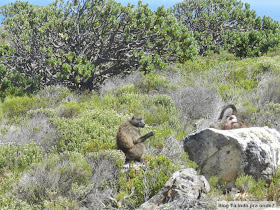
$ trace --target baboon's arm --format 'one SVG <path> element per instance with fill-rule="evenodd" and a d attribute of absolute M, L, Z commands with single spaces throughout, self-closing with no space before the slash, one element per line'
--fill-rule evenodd
<path fill-rule="evenodd" d="M 137 139 L 136 143 L 144 142 L 145 140 L 154 135 L 154 133 L 152 132 L 147 133 L 146 135 L 142 136 L 138 139 Z"/>

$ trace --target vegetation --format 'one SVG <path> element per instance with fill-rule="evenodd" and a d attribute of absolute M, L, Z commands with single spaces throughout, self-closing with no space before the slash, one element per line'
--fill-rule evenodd
<path fill-rule="evenodd" d="M 229 1 L 184 1 L 168 9 L 161 7 L 156 11 L 152 11 L 140 2 L 137 8 L 132 5 L 123 6 L 112 0 L 85 0 L 72 2 L 56 1 L 50 5 L 41 7 L 22 2 L 16 2 L 2 7 L 0 13 L 5 16 L 0 43 L 0 87 L 1 91 L 0 114 L 0 209 L 51 209 L 104 208 L 135 209 L 158 192 L 173 172 L 186 167 L 197 168 L 196 164 L 191 161 L 183 150 L 183 138 L 190 133 L 209 127 L 212 121 L 216 120 L 221 107 L 232 102 L 238 107 L 243 118 L 253 125 L 266 126 L 280 130 L 280 84 L 279 23 L 267 17 L 259 18 L 249 6 L 235 0 Z M 144 156 L 144 164 L 140 167 L 123 168 L 125 161 L 124 154 L 116 148 L 115 138 L 119 124 L 130 117 L 135 113 L 143 115 L 147 125 L 140 131 L 144 134 L 151 130 L 156 134 L 145 142 L 147 150 Z M 270 183 L 265 183 L 261 180 L 254 180 L 249 176 L 242 176 L 235 183 L 243 194 L 237 199 L 271 200 L 279 201 L 279 173 L 277 172 Z M 219 178 L 215 177 L 210 180 L 212 187 L 216 187 L 211 193 L 216 194 L 222 191 L 223 186 L 216 186 Z"/>

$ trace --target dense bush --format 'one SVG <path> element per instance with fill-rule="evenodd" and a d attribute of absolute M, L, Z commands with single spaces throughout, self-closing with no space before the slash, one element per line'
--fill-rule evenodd
<path fill-rule="evenodd" d="M 102 149 L 112 149 L 116 147 L 115 142 L 115 138 L 116 132 L 120 123 L 124 119 L 120 115 L 113 111 L 98 109 L 91 109 L 93 110 L 88 110 L 82 113 L 76 117 L 69 119 L 64 117 L 55 119 L 54 118 L 53 123 L 57 128 L 60 135 L 58 144 L 56 146 L 56 151 L 75 151 L 79 152 L 84 151 L 89 151 L 96 152 Z"/>
<path fill-rule="evenodd" d="M 9 53 L 5 53 L 0 57 L 3 65 L 4 78 L 9 84 L 7 88 L 20 87 L 26 91 L 53 84 L 64 83 L 70 87 L 85 89 L 92 89 L 99 82 L 110 76 L 138 69 L 147 72 L 152 71 L 156 68 L 162 68 L 168 62 L 184 61 L 196 55 L 196 44 L 191 34 L 181 23 L 177 22 L 171 11 L 161 7 L 155 12 L 139 1 L 137 8 L 130 5 L 125 7 L 113 0 L 105 1 L 88 0 L 84 1 L 77 1 L 75 6 L 71 2 L 57 1 L 48 6 L 40 7 L 31 5 L 26 2 L 16 2 L 2 7 L 0 12 L 4 17 L 4 23 L 11 42 L 14 49 Z M 15 63 L 16 69 L 8 67 Z"/>
<path fill-rule="evenodd" d="M 256 16 L 256 12 L 250 9 L 250 5 L 247 3 L 243 4 L 241 1 L 235 0 L 219 0 L 215 1 L 209 0 L 188 0 L 174 5 L 173 10 L 177 19 L 183 23 L 188 30 L 194 32 L 194 36 L 198 44 L 200 54 L 204 55 L 208 55 L 210 51 L 220 52 L 221 50 L 226 49 L 234 53 L 239 57 L 259 56 L 278 46 L 280 41 L 279 32 L 279 23 L 271 18 L 264 16 L 263 19 Z"/>
<path fill-rule="evenodd" d="M 0 145 L 0 174 L 6 171 L 24 171 L 24 170 L 29 168 L 29 166 L 33 163 L 39 162 L 42 160 L 43 156 L 43 151 L 40 147 L 33 143 L 26 145 L 11 144 L 7 143 L 8 144 L 4 144 Z"/>

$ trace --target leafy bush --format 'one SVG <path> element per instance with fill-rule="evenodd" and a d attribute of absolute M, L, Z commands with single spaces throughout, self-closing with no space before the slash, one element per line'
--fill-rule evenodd
<path fill-rule="evenodd" d="M 280 169 L 278 168 L 274 174 L 273 173 L 272 179 L 268 186 L 267 200 L 271 201 L 275 201 L 279 202 L 280 200 L 280 185 L 279 187 L 280 183 Z"/>
<path fill-rule="evenodd" d="M 78 101 L 79 98 L 77 94 L 75 94 L 68 88 L 64 86 L 61 86 L 57 85 L 55 86 L 49 86 L 45 87 L 37 92 L 36 95 L 37 99 L 38 98 L 50 108 L 51 107 L 55 108 L 61 104 L 61 102 L 67 102 L 74 101 Z"/>
<path fill-rule="evenodd" d="M 58 116 L 60 117 L 69 118 L 75 117 L 80 113 L 85 110 L 85 108 L 84 104 L 72 101 L 73 102 L 69 102 L 62 104 L 64 105 L 59 106 Z"/>
<path fill-rule="evenodd" d="M 91 110 L 87 110 L 81 113 L 75 117 L 70 119 L 66 118 L 57 118 L 53 119 L 53 123 L 57 128 L 60 135 L 58 144 L 56 146 L 56 151 L 78 151 L 76 152 L 85 151 L 83 152 L 89 151 L 96 152 L 102 149 L 112 149 L 116 147 L 115 138 L 116 133 L 119 125 L 123 119 L 121 116 L 114 111 L 98 109 Z"/>
<path fill-rule="evenodd" d="M 136 208 L 145 201 L 146 201 L 159 192 L 159 191 L 170 177 L 176 170 L 180 169 L 180 167 L 173 165 L 171 160 L 165 156 L 161 156 L 153 157 L 151 155 L 145 157 L 147 163 L 145 167 L 141 168 L 140 172 L 132 169 L 129 174 L 129 177 L 126 183 L 128 186 L 132 184 L 135 188 L 133 189 L 135 190 L 132 196 L 124 201 L 126 206 L 129 208 Z M 125 191 L 127 187 L 123 184 L 120 189 Z"/>
<path fill-rule="evenodd" d="M 230 1 L 224 0 L 213 1 L 209 0 L 189 0 L 174 5 L 173 9 L 177 20 L 182 21 L 187 29 L 194 32 L 194 36 L 198 44 L 200 54 L 205 55 L 209 54 L 212 51 L 219 52 L 224 49 L 228 49 L 239 57 L 258 56 L 279 45 L 279 23 L 268 17 L 261 18 L 256 16 L 256 12 L 250 9 L 250 5 L 247 3 L 243 4 L 241 1 L 233 0 Z"/>
<path fill-rule="evenodd" d="M 3 22 L 10 37 L 10 42 L 19 44 L 11 46 L 16 50 L 10 55 L 2 54 L 2 61 L 7 71 L 6 78 L 13 87 L 17 83 L 27 91 L 33 91 L 44 86 L 63 83 L 72 88 L 93 89 L 101 81 L 110 76 L 137 70 L 148 72 L 164 67 L 166 63 L 180 61 L 192 58 L 196 55 L 196 44 L 190 32 L 174 17 L 171 10 L 167 10 L 160 6 L 157 11 L 153 11 L 139 1 L 137 8 L 130 4 L 125 7 L 113 0 L 107 1 L 98 1 L 92 0 L 76 1 L 74 7 L 72 1 L 57 1 L 47 6 L 42 7 L 30 5 L 26 2 L 16 2 L 2 7 L 0 13 L 5 17 Z M 9 67 L 10 65 L 17 66 L 16 71 Z M 11 76 L 17 72 L 17 79 Z"/>
<path fill-rule="evenodd" d="M 114 197 L 116 193 L 116 187 L 115 187 L 120 170 L 120 166 L 124 164 L 125 158 L 124 154 L 122 152 L 115 150 L 106 150 L 95 153 L 89 153 L 84 156 L 76 152 L 66 152 L 59 154 L 52 154 L 50 155 L 40 163 L 34 165 L 18 180 L 18 184 L 15 188 L 17 199 L 19 198 L 21 203 L 29 203 L 32 207 L 47 208 L 68 208 L 75 209 L 80 207 L 89 208 L 99 208 L 105 207 L 101 204 L 105 202 L 107 206 L 112 206 L 117 205 L 109 199 Z"/>
<path fill-rule="evenodd" d="M 49 119 L 49 117 L 53 117 L 55 115 L 54 110 L 44 109 L 39 109 L 35 110 L 31 110 L 26 113 L 26 117 L 18 120 L 18 122 L 12 124 L 3 122 L 3 125 L 1 127 L 1 143 L 16 143 L 21 145 L 28 144 L 33 142 L 40 146 L 47 152 L 51 151 L 53 146 L 57 144 L 58 140 L 58 133 L 56 129 L 52 124 Z"/>
<path fill-rule="evenodd" d="M 254 196 L 259 200 L 263 200 L 266 196 L 266 192 L 267 192 L 265 188 L 266 184 L 265 181 L 261 180 L 255 181 L 253 177 L 248 175 L 243 175 L 245 176 L 241 176 L 236 179 L 235 184 L 241 191 L 243 193 L 248 193 L 252 196 Z"/>
<path fill-rule="evenodd" d="M 140 92 L 145 93 L 154 92 L 158 93 L 157 92 L 161 93 L 165 91 L 163 90 L 166 90 L 168 85 L 168 81 L 166 77 L 160 76 L 157 74 L 150 73 L 150 74 L 145 75 L 141 81 L 137 84 L 136 83 L 136 88 L 139 89 Z"/>
<path fill-rule="evenodd" d="M 183 166 L 184 166 L 187 168 L 192 168 L 197 169 L 198 167 L 196 163 L 190 160 L 188 154 L 184 151 L 183 142 L 183 141 L 175 139 L 173 136 L 169 136 L 165 142 L 164 141 L 164 145 L 160 152 L 152 151 L 153 153 L 150 152 L 150 155 L 159 156 L 164 156 L 170 159 L 174 165 Z M 149 151 L 147 151 L 147 154 L 149 154 Z"/>
<path fill-rule="evenodd" d="M 117 75 L 110 77 L 104 81 L 99 90 L 99 92 L 101 95 L 105 95 L 106 93 L 111 92 L 112 92 L 114 95 L 116 90 L 121 90 L 121 88 L 126 86 L 131 87 L 131 84 L 134 88 L 134 85 L 138 83 L 143 79 L 143 74 L 140 72 L 136 71 L 131 73 L 127 75 Z M 117 95 L 121 94 L 119 93 L 115 94 Z"/>
<path fill-rule="evenodd" d="M 173 100 L 175 105 L 180 111 L 180 117 L 183 122 L 184 128 L 189 131 L 193 131 L 195 125 L 190 124 L 192 121 L 199 120 L 202 118 L 207 119 L 214 119 L 218 115 L 219 109 L 222 103 L 222 99 L 221 98 L 214 89 L 212 89 L 205 87 L 200 87 L 186 86 L 188 87 L 183 87 L 176 90 L 169 95 Z M 202 127 L 207 126 L 206 124 Z"/>
<path fill-rule="evenodd" d="M 84 192 L 81 187 L 78 191 L 74 191 L 75 197 L 78 197 L 82 204 L 81 206 L 92 209 L 101 209 L 105 207 L 104 204 L 108 208 L 116 207 L 118 205 L 115 199 L 113 199 L 117 193 L 117 187 L 116 187 L 121 168 L 125 162 L 125 157 L 124 153 L 118 150 L 102 150 L 96 153 L 90 153 L 86 154 L 87 161 L 92 167 L 91 184 L 84 188 Z"/>
<path fill-rule="evenodd" d="M 91 167 L 82 155 L 78 153 L 72 152 L 66 152 L 59 155 L 51 155 L 41 163 L 35 165 L 29 170 L 20 178 L 16 187 L 17 195 L 19 198 L 29 203 L 44 206 L 44 200 L 56 200 L 59 196 L 67 197 L 71 197 L 71 188 L 74 183 L 80 185 L 89 183 L 89 178 L 91 175 Z"/>
<path fill-rule="evenodd" d="M 39 108 L 42 104 L 38 103 L 40 102 L 38 98 L 25 96 L 23 97 L 7 97 L 4 101 L 3 105 L 2 106 L 3 114 L 4 112 L 6 116 L 11 119 L 15 119 L 19 117 L 23 117 L 26 115 L 27 111 L 32 110 Z"/>
<path fill-rule="evenodd" d="M 266 104 L 279 104 L 280 102 L 280 79 L 276 77 L 272 77 L 274 76 L 272 75 L 265 78 L 260 82 L 257 90 L 257 94 L 259 99 L 258 101 L 258 105 L 262 106 Z"/>
<path fill-rule="evenodd" d="M 14 195 L 9 194 L 5 194 L 0 196 L 0 208 L 3 209 L 33 209 L 27 204 L 28 203 L 21 200 Z"/>
<path fill-rule="evenodd" d="M 0 173 L 2 173 L 7 170 L 18 171 L 23 171 L 26 169 L 28 169 L 31 164 L 41 162 L 43 157 L 43 151 L 40 147 L 33 143 L 31 143 L 26 145 L 8 144 L 4 144 L 0 145 Z"/>

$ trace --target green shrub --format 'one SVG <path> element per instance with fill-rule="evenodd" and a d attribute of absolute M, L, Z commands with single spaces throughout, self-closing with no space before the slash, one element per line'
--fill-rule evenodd
<path fill-rule="evenodd" d="M 24 145 L 10 144 L 6 144 L 0 145 L 0 173 L 2 173 L 6 170 L 18 171 L 22 171 L 29 168 L 29 166 L 33 163 L 37 163 L 42 161 L 43 152 L 42 148 L 33 143 L 29 143 L 31 144 Z"/>
<path fill-rule="evenodd" d="M 119 167 L 123 166 L 123 165 L 125 162 L 125 156 L 123 152 L 119 150 L 101 150 L 98 152 L 91 153 L 93 152 L 91 152 L 86 154 L 87 159 L 90 159 L 96 161 L 108 160 L 109 161 L 113 164 Z"/>
<path fill-rule="evenodd" d="M 129 92 L 124 92 L 123 90 L 122 94 L 116 97 L 111 93 L 99 98 L 95 96 L 87 105 L 88 108 L 93 109 L 96 107 L 99 107 L 103 109 L 112 109 L 117 112 L 127 114 L 127 117 L 122 119 L 127 119 L 131 118 L 133 114 L 137 113 L 143 116 L 147 125 L 147 126 L 140 132 L 144 134 L 152 129 L 156 132 L 156 138 L 149 139 L 150 142 L 153 139 L 158 142 L 161 142 L 167 135 L 180 133 L 182 127 L 182 123 L 178 116 L 178 112 L 172 100 L 169 96 L 163 94 L 157 95 L 152 95 Z"/>
<path fill-rule="evenodd" d="M 254 61 L 256 61 L 257 68 L 260 72 L 265 73 L 270 72 L 275 73 L 279 73 L 280 69 L 279 65 L 280 61 L 280 57 L 279 55 L 274 57 L 269 57 L 265 56 L 261 57 Z"/>
<path fill-rule="evenodd" d="M 165 184 L 166 182 L 174 172 L 180 169 L 179 167 L 174 165 L 170 159 L 164 156 L 160 156 L 154 157 L 150 156 L 146 156 L 146 162 L 147 160 L 146 166 L 141 169 L 140 172 L 132 171 L 132 175 L 130 172 L 130 177 L 132 177 L 132 183 L 135 188 L 135 192 L 133 196 L 127 202 L 135 206 L 131 206 L 131 208 L 135 208 L 149 199 L 153 196 L 156 195 Z M 131 185 L 130 179 L 128 181 Z"/>
<path fill-rule="evenodd" d="M 275 201 L 279 202 L 280 200 L 280 169 L 278 168 L 274 174 L 273 173 L 272 179 L 269 185 L 268 186 L 267 198 L 266 199 L 270 201 Z"/>
<path fill-rule="evenodd" d="M 83 103 L 76 102 L 72 101 L 68 102 L 66 102 L 62 105 L 59 108 L 58 114 L 60 117 L 71 118 L 78 115 L 80 113 L 85 110 L 85 107 Z"/>
<path fill-rule="evenodd" d="M 78 95 L 73 93 L 69 88 L 62 86 L 56 85 L 58 86 L 47 86 L 36 93 L 36 97 L 40 99 L 42 102 L 43 103 L 50 108 L 57 108 L 57 106 L 61 105 L 61 102 L 69 102 L 76 101 L 79 99 Z"/>
<path fill-rule="evenodd" d="M 258 200 L 262 200 L 265 199 L 267 191 L 266 188 L 266 182 L 260 179 L 257 182 L 252 176 L 248 175 L 243 175 L 245 176 L 241 176 L 236 179 L 235 184 L 241 191 L 243 193 L 249 193 L 249 195 L 250 195 L 258 199 Z"/>
<path fill-rule="evenodd" d="M 36 207 L 39 208 L 39 206 L 33 207 L 33 208 L 26 202 L 21 200 L 14 195 L 7 193 L 8 194 L 1 195 L 0 198 L 0 209 L 15 209 L 13 210 L 20 209 L 29 210 L 36 209 Z"/>
<path fill-rule="evenodd" d="M 73 151 L 87 151 L 96 152 L 102 149 L 113 149 L 116 147 L 115 138 L 119 125 L 124 118 L 118 114 L 114 111 L 105 110 L 97 109 L 92 110 L 87 110 L 81 113 L 75 117 L 70 119 L 64 118 L 57 118 L 53 119 L 53 124 L 57 127 L 59 134 L 60 132 L 59 142 L 56 147 L 57 151 L 66 151 L 64 150 Z"/>
<path fill-rule="evenodd" d="M 158 74 L 153 73 L 149 73 L 149 74 L 143 76 L 143 78 L 140 82 L 135 85 L 136 89 L 137 89 L 142 93 L 146 93 L 146 94 L 150 92 L 162 92 L 168 89 L 168 79 Z"/>
<path fill-rule="evenodd" d="M 48 157 L 41 163 L 34 165 L 20 178 L 16 187 L 17 195 L 22 200 L 34 205 L 40 205 L 43 207 L 46 200 L 52 201 L 53 200 L 61 200 L 60 197 L 69 197 L 71 194 L 71 188 L 73 184 L 81 185 L 85 185 L 89 183 L 89 177 L 91 176 L 91 172 L 92 168 L 81 154 L 74 152 L 66 152 L 59 155 L 53 154 Z"/>
<path fill-rule="evenodd" d="M 22 117 L 26 115 L 26 114 L 29 110 L 33 110 L 41 107 L 44 104 L 41 104 L 39 99 L 34 97 L 30 97 L 25 96 L 21 97 L 6 97 L 2 105 L 2 108 L 4 115 L 11 119 L 15 119 L 18 117 Z"/>

